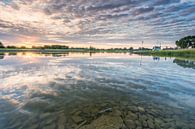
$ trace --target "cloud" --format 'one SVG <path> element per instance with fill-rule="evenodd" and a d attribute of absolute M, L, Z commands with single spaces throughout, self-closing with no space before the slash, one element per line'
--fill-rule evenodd
<path fill-rule="evenodd" d="M 25 38 L 24 41 L 29 39 L 33 45 L 50 42 L 55 43 L 65 43 L 69 42 L 88 43 L 99 43 L 106 42 L 115 44 L 116 43 L 133 43 L 137 42 L 138 44 L 143 40 L 149 44 L 159 41 L 163 42 L 166 41 L 174 43 L 174 41 L 186 35 L 194 35 L 195 17 L 194 11 L 195 2 L 190 0 L 186 1 L 182 0 L 106 0 L 108 1 L 102 0 L 50 0 L 12 0 L 6 1 L 0 1 L 0 38 L 7 43 L 18 42 L 17 39 Z"/>
<path fill-rule="evenodd" d="M 136 16 L 134 15 L 138 15 L 150 12 L 154 10 L 154 7 L 145 7 L 143 8 L 139 8 L 134 10 L 132 14 L 132 15 Z"/>

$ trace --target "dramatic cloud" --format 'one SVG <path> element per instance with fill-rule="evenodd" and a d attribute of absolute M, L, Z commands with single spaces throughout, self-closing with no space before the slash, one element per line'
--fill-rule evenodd
<path fill-rule="evenodd" d="M 28 43 L 34 45 L 40 44 L 55 43 L 86 44 L 125 44 L 131 46 L 139 45 L 142 40 L 146 44 L 144 45 L 151 46 L 157 42 L 161 42 L 165 44 L 174 45 L 175 40 L 177 40 L 187 35 L 195 35 L 195 2 L 191 0 L 118 0 L 47 0 L 0 0 L 0 40 L 7 44 L 23 44 Z"/>

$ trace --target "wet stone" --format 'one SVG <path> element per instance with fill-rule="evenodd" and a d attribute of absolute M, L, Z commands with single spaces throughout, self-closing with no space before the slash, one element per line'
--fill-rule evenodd
<path fill-rule="evenodd" d="M 48 125 L 42 128 L 43 129 L 55 129 L 55 124 L 50 124 L 52 125 Z"/>
<path fill-rule="evenodd" d="M 144 129 L 142 127 L 138 127 L 135 129 Z"/>
<path fill-rule="evenodd" d="M 146 110 L 142 107 L 138 107 L 138 111 L 142 113 L 146 112 L 144 111 Z"/>
<path fill-rule="evenodd" d="M 40 119 L 43 119 L 50 116 L 50 113 L 44 113 L 40 115 Z"/>
<path fill-rule="evenodd" d="M 73 116 L 71 117 L 73 121 L 77 124 L 81 123 L 83 120 L 80 116 Z"/>
<path fill-rule="evenodd" d="M 147 123 L 144 119 L 144 121 L 142 121 L 142 125 L 145 127 L 147 127 Z"/>
<path fill-rule="evenodd" d="M 38 128 L 39 125 L 38 124 L 34 124 L 32 125 L 27 129 L 34 129 Z"/>
<path fill-rule="evenodd" d="M 134 121 L 132 120 L 126 120 L 125 123 L 128 128 L 132 129 L 136 128 L 136 125 Z"/>
<path fill-rule="evenodd" d="M 95 120 L 91 123 L 87 125 L 82 126 L 80 129 L 119 129 L 124 127 L 123 120 L 119 117 L 115 117 L 107 115 L 106 116 L 104 115 L 102 116 L 101 116 Z"/>
<path fill-rule="evenodd" d="M 128 111 L 127 119 L 135 120 L 139 119 L 138 118 L 136 114 L 131 112 L 132 111 Z"/>
<path fill-rule="evenodd" d="M 138 111 L 137 107 L 133 106 L 128 106 L 128 109 L 133 112 L 137 112 Z"/>
<path fill-rule="evenodd" d="M 154 127 L 153 121 L 150 119 L 147 121 L 149 128 L 153 129 Z"/>
<path fill-rule="evenodd" d="M 64 129 L 66 127 L 64 125 L 66 121 L 66 119 L 63 113 L 62 115 L 60 115 L 57 125 L 58 125 L 58 129 Z"/>

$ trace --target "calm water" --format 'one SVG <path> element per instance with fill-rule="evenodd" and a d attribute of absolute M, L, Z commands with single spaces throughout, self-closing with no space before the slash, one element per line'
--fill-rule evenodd
<path fill-rule="evenodd" d="M 0 55 L 0 129 L 140 129 L 144 128 L 167 129 L 195 129 L 195 62 L 185 59 L 178 59 L 172 58 L 144 56 L 125 54 L 119 54 L 95 53 L 97 54 L 81 53 L 49 54 L 25 53 L 6 53 Z"/>

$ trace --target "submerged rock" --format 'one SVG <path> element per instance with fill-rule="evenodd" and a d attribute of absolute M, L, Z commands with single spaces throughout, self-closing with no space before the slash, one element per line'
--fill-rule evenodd
<path fill-rule="evenodd" d="M 42 128 L 43 129 L 55 129 L 55 124 L 50 124 L 52 125 L 48 125 Z"/>
<path fill-rule="evenodd" d="M 127 118 L 128 119 L 133 120 L 137 120 L 138 119 L 137 114 L 133 113 L 130 111 L 128 111 Z"/>
<path fill-rule="evenodd" d="M 142 107 L 138 107 L 138 111 L 142 113 L 146 112 L 144 111 L 146 110 Z"/>
<path fill-rule="evenodd" d="M 72 120 L 77 124 L 81 123 L 83 120 L 80 116 L 72 116 Z"/>
<path fill-rule="evenodd" d="M 80 129 L 117 129 L 122 128 L 124 127 L 123 120 L 122 121 L 121 117 L 115 117 L 107 115 L 105 115 L 107 116 L 103 115 L 101 116 L 92 122 L 92 123 L 81 127 Z"/>
<path fill-rule="evenodd" d="M 61 114 L 58 120 L 58 124 L 57 122 L 58 126 L 58 129 L 64 129 L 65 127 L 66 118 L 65 118 L 64 114 Z"/>
<path fill-rule="evenodd" d="M 126 120 L 125 123 L 128 128 L 132 129 L 136 128 L 136 125 L 134 121 L 132 120 Z"/>

